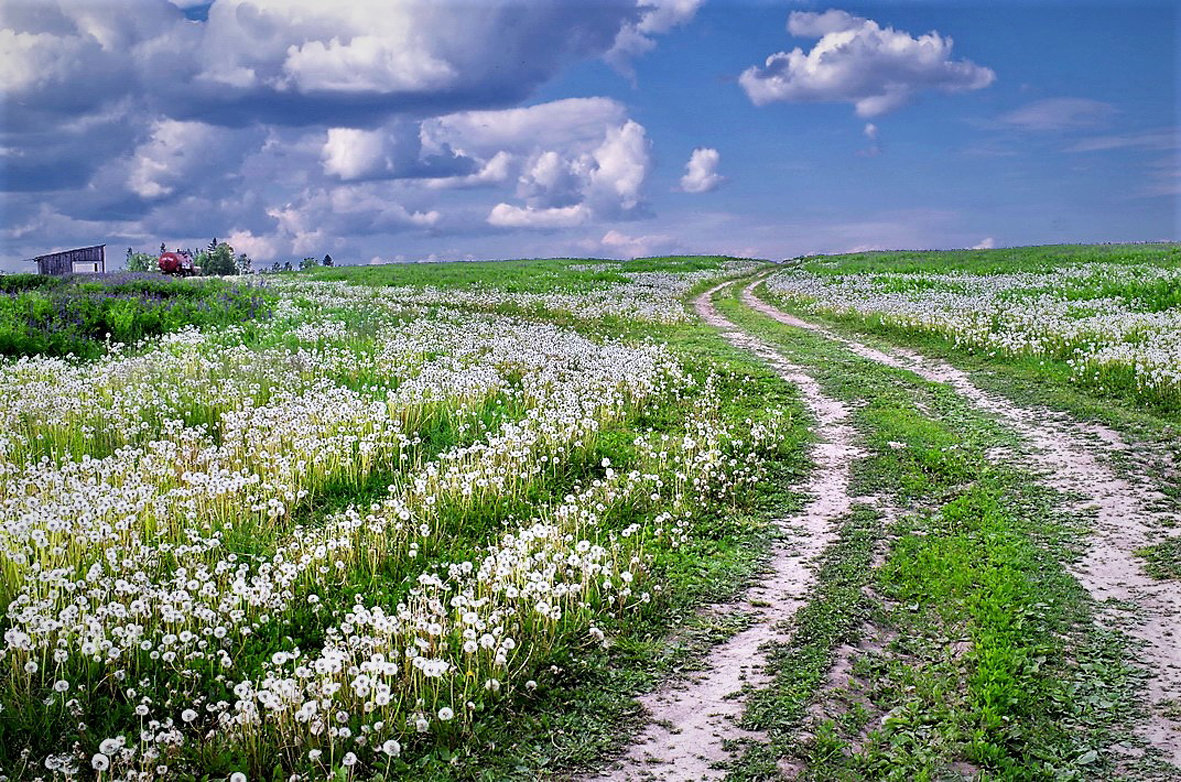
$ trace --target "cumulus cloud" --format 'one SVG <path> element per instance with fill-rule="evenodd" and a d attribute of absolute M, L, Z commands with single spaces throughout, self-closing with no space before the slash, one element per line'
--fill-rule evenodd
<path fill-rule="evenodd" d="M 473 112 L 443 118 L 424 124 L 423 134 L 430 144 L 445 142 L 466 153 L 485 157 L 494 151 L 518 161 L 517 196 L 524 204 L 497 203 L 487 215 L 489 225 L 506 228 L 550 228 L 580 225 L 592 219 L 624 216 L 641 205 L 644 184 L 651 167 L 650 144 L 643 126 L 627 117 L 621 105 L 613 101 L 597 98 L 558 102 L 500 112 Z M 534 128 L 545 127 L 544 133 L 534 134 Z"/>
<path fill-rule="evenodd" d="M 924 90 L 956 92 L 985 88 L 995 80 L 995 72 L 970 61 L 951 59 L 953 40 L 934 31 L 918 37 L 836 9 L 822 13 L 794 12 L 789 16 L 788 29 L 793 36 L 820 39 L 808 53 L 799 48 L 770 55 L 763 65 L 749 68 L 741 74 L 739 82 L 754 105 L 763 105 L 773 102 L 847 102 L 853 104 L 859 117 L 872 118 L 900 108 Z"/>
<path fill-rule="evenodd" d="M 157 0 L 94 0 L 86 3 L 44 2 L 40 0 L 6 0 L 0 20 L 0 90 L 7 100 L 5 126 L 18 129 L 28 124 L 43 124 L 56 117 L 77 118 L 87 112 L 98 111 L 140 91 L 155 92 L 176 78 L 186 79 L 193 68 L 191 57 L 177 57 L 177 51 L 193 51 L 200 34 L 174 5 Z"/>
<path fill-rule="evenodd" d="M 650 145 L 643 126 L 631 119 L 619 127 L 607 129 L 604 141 L 591 155 L 587 193 L 590 198 L 600 198 L 612 204 L 617 203 L 624 210 L 631 210 L 639 204 L 640 193 L 650 167 Z"/>
<path fill-rule="evenodd" d="M 625 25 L 618 31 L 613 46 L 603 57 L 610 65 L 625 76 L 634 77 L 633 60 L 656 47 L 654 36 L 665 33 L 692 20 L 705 0 L 636 0 L 641 13 L 639 20 Z"/>
<path fill-rule="evenodd" d="M 227 176 L 236 176 L 238 167 L 246 153 L 261 144 L 260 133 L 255 130 L 236 131 L 199 122 L 162 119 L 153 123 L 149 138 L 137 147 L 128 163 L 126 186 L 133 193 L 143 199 L 150 200 L 169 196 L 210 172 Z"/>
<path fill-rule="evenodd" d="M 326 3 L 321 0 L 217 0 L 209 10 L 199 81 L 228 92 L 230 97 L 260 96 L 263 100 L 236 104 L 239 111 L 280 110 L 281 121 L 298 122 L 300 117 L 285 108 L 291 95 L 361 118 L 409 111 L 435 113 L 478 105 L 497 106 L 518 102 L 572 61 L 602 54 L 612 46 L 618 31 L 636 15 L 633 3 L 623 0 L 589 3 L 550 0 L 522 3 L 511 0 L 489 0 L 475 6 L 456 0 L 352 0 L 346 3 Z"/>
<path fill-rule="evenodd" d="M 1104 125 L 1118 112 L 1112 105 L 1097 100 L 1074 98 L 1054 98 L 1034 102 L 1021 107 L 1004 115 L 1000 119 L 1004 125 L 1028 131 L 1055 131 L 1092 128 Z"/>
<path fill-rule="evenodd" d="M 351 128 L 330 128 L 322 151 L 323 169 L 325 173 L 346 180 L 353 180 L 388 172 L 392 169 L 392 163 L 385 153 L 385 138 L 382 132 Z"/>
<path fill-rule="evenodd" d="M 248 230 L 232 230 L 225 240 L 239 253 L 244 253 L 256 261 L 271 261 L 287 250 L 284 245 L 276 237 L 257 236 Z"/>
<path fill-rule="evenodd" d="M 976 250 L 983 250 L 995 248 L 996 244 L 994 237 L 986 237 L 970 249 Z"/>
<path fill-rule="evenodd" d="M 413 230 L 431 229 L 441 221 L 443 215 L 435 209 L 409 207 L 400 201 L 391 182 L 366 182 L 360 183 L 310 188 L 299 194 L 296 199 L 281 206 L 268 208 L 268 214 L 278 229 L 272 235 L 280 239 L 296 253 L 317 252 L 336 237 L 356 235 L 395 234 Z"/>
<path fill-rule="evenodd" d="M 527 152 L 541 144 L 567 148 L 590 149 L 602 137 L 604 126 L 623 124 L 628 113 L 622 104 L 609 98 L 591 97 L 558 100 L 527 107 L 498 110 L 462 111 L 423 121 L 421 132 L 424 148 L 432 150 L 448 146 L 461 153 L 476 156 L 486 156 L 502 150 L 517 153 Z"/>
<path fill-rule="evenodd" d="M 715 172 L 721 159 L 718 150 L 712 148 L 700 147 L 694 149 L 686 166 L 686 171 L 680 181 L 680 189 L 689 193 L 704 193 L 716 189 L 722 182 L 724 178 Z"/>
<path fill-rule="evenodd" d="M 529 206 L 521 207 L 499 202 L 489 213 L 487 221 L 492 226 L 504 228 L 566 228 L 584 224 L 590 219 L 591 213 L 585 204 L 577 204 L 565 207 L 538 208 Z"/>
<path fill-rule="evenodd" d="M 0 84 L 6 104 L 0 143 L 6 192 L 27 191 L 4 205 L 31 237 L 66 226 L 86 242 L 97 232 L 183 242 L 212 232 L 235 233 L 258 254 L 310 251 L 343 235 L 494 233 L 490 228 L 577 225 L 644 215 L 644 186 L 652 165 L 648 135 L 619 102 L 592 96 L 511 109 L 569 64 L 613 52 L 629 31 L 647 42 L 692 19 L 703 0 L 603 0 L 599 2 L 492 0 L 473 5 L 465 0 L 212 0 L 206 12 L 185 16 L 197 0 L 0 0 Z M 435 208 L 440 190 L 449 190 L 446 214 Z"/>
<path fill-rule="evenodd" d="M 572 3 L 567 0 L 488 0 L 475 6 L 461 0 L 355 0 L 331 4 L 316 0 L 213 0 L 204 21 L 188 20 L 181 8 L 167 0 L 6 0 L 0 30 L 0 84 L 6 95 L 25 98 L 13 115 L 71 114 L 131 95 L 155 114 L 240 125 L 259 120 L 297 125 L 321 123 L 320 111 L 331 111 L 350 121 L 336 124 L 358 127 L 395 114 L 431 114 L 478 106 L 504 106 L 520 101 L 571 62 L 604 54 L 613 46 L 619 31 L 643 15 L 635 0 Z"/>
<path fill-rule="evenodd" d="M 677 241 L 671 236 L 662 234 L 631 236 L 612 229 L 607 232 L 599 241 L 599 250 L 609 257 L 629 259 L 673 252 L 679 246 Z"/>

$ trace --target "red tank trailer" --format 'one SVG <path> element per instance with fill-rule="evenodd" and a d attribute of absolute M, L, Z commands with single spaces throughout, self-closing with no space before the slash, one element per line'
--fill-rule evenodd
<path fill-rule="evenodd" d="M 191 276 L 198 273 L 191 257 L 188 253 L 184 253 L 168 251 L 160 254 L 158 261 L 158 265 L 161 272 L 169 275 L 183 277 Z"/>

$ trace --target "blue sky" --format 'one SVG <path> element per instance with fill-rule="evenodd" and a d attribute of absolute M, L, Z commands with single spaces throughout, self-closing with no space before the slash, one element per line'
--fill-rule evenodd
<path fill-rule="evenodd" d="M 0 270 L 22 270 L 21 259 L 54 249 L 105 242 L 116 262 L 126 247 L 200 246 L 216 235 L 264 263 L 330 254 L 343 263 L 436 259 L 717 253 L 773 258 L 870 248 L 933 248 L 1180 238 L 1178 77 L 1180 3 L 827 3 L 700 0 L 536 0 L 526 3 L 395 0 L 215 0 L 214 4 L 160 0 L 0 0 Z"/>

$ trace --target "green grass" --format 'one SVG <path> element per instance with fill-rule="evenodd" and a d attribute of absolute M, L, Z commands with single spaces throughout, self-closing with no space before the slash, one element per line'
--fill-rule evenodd
<path fill-rule="evenodd" d="M 1135 554 L 1145 560 L 1145 568 L 1149 575 L 1158 579 L 1181 579 L 1181 537 L 1171 537 L 1165 541 L 1139 550 Z"/>
<path fill-rule="evenodd" d="M 654 327 L 649 324 L 632 324 L 624 329 L 612 328 L 612 334 L 634 338 L 648 337 L 669 343 L 700 378 L 713 371 L 730 380 L 723 392 L 723 415 L 730 421 L 759 420 L 778 408 L 792 415 L 789 440 L 779 459 L 769 466 L 772 473 L 746 505 L 700 520 L 691 546 L 666 554 L 656 564 L 656 577 L 664 586 L 664 597 L 646 613 L 613 624 L 614 643 L 606 650 L 587 646 L 562 652 L 552 664 L 560 669 L 537 691 L 540 695 L 521 699 L 476 727 L 479 739 L 448 759 L 434 753 L 412 770 L 428 779 L 474 779 L 541 778 L 600 767 L 603 758 L 627 746 L 630 726 L 640 727 L 640 716 L 631 694 L 647 691 L 744 626 L 741 615 L 722 619 L 696 613 L 701 604 L 731 600 L 758 575 L 778 534 L 771 521 L 800 507 L 800 498 L 789 490 L 807 468 L 803 446 L 809 438 L 807 420 L 794 389 L 756 359 L 728 345 L 712 330 L 698 324 L 678 327 Z M 679 425 L 666 409 L 637 424 L 660 431 L 676 431 Z M 610 328 L 598 323 L 580 327 L 591 334 Z"/>
<path fill-rule="evenodd" d="M 214 329 L 268 317 L 275 299 L 263 286 L 229 282 L 219 279 L 175 280 L 155 275 L 118 274 L 53 277 L 34 275 L 11 275 L 0 278 L 0 356 L 69 355 L 82 359 L 95 358 L 107 352 L 109 342 L 131 344 L 190 326 Z"/>
<path fill-rule="evenodd" d="M 727 315 L 814 372 L 827 393 L 848 403 L 866 457 L 854 466 L 852 494 L 879 497 L 875 505 L 858 504 L 836 523 L 837 540 L 822 558 L 808 603 L 794 616 L 792 636 L 769 650 L 774 684 L 750 694 L 745 724 L 768 732 L 770 744 L 748 746 L 731 773 L 741 779 L 772 779 L 786 760 L 811 779 L 936 779 L 960 773 L 1007 779 L 1097 778 L 1129 770 L 1109 748 L 1127 736 L 1140 684 L 1126 639 L 1094 622 L 1094 605 L 1066 570 L 1088 521 L 1061 513 L 1065 498 L 1036 486 L 1031 476 L 984 458 L 990 448 L 1018 446 L 1011 432 L 981 416 L 945 387 L 861 359 L 821 337 L 789 330 L 741 307 L 731 289 L 718 304 Z M 698 613 L 705 603 L 731 600 L 760 573 L 779 534 L 771 520 L 799 510 L 803 500 L 789 489 L 806 474 L 810 422 L 794 388 L 702 324 L 657 325 L 610 318 L 585 323 L 567 314 L 518 311 L 589 335 L 666 343 L 702 383 L 711 373 L 720 379 L 723 418 L 735 425 L 787 411 L 790 435 L 759 490 L 697 518 L 689 546 L 661 551 L 650 570 L 661 596 L 638 611 L 605 619 L 606 649 L 572 630 L 536 661 L 537 690 L 516 692 L 477 714 L 468 736 L 412 739 L 388 771 L 391 778 L 491 780 L 566 777 L 601 765 L 644 719 L 631 697 L 692 666 L 711 647 L 744 627 L 748 617 Z M 512 519 L 528 518 L 568 491 L 601 477 L 603 456 L 623 471 L 632 463 L 632 439 L 651 431 L 679 434 L 691 409 L 682 399 L 641 407 L 571 451 L 562 467 L 503 504 L 443 511 L 447 533 L 425 557 L 440 562 L 470 558 Z M 300 276 L 378 286 L 488 287 L 508 292 L 589 291 L 624 281 L 626 272 L 715 270 L 726 259 L 709 257 L 614 262 L 547 260 L 318 269 Z M 1152 433 L 1163 442 L 1181 420 L 1072 386 L 1040 367 L 960 354 L 935 342 L 882 331 L 880 335 L 967 361 L 991 374 L 980 381 L 1025 400 L 1050 400 L 1062 409 Z M 873 253 L 841 258 L 841 270 L 1038 270 L 1087 259 L 1137 264 L 1153 252 L 1175 266 L 1181 258 L 1174 246 L 1061 247 L 935 254 Z M 416 570 L 396 564 L 379 572 L 359 572 L 323 594 L 321 607 L 299 606 L 294 621 L 262 625 L 238 668 L 256 670 L 273 648 L 297 642 L 307 653 L 322 645 L 326 628 L 359 591 L 394 606 Z M 0 748 L 34 735 L 49 750 L 80 736 L 77 717 L 34 707 L 14 721 L 11 702 L 0 725 Z M 194 748 L 190 762 L 214 777 L 250 765 L 252 779 L 291 770 L 286 747 L 248 754 L 218 745 Z M 379 470 L 360 484 L 323 486 L 297 513 L 301 523 L 318 524 L 328 513 L 382 496 L 397 473 Z M 84 720 L 93 734 L 134 722 L 131 703 L 98 697 Z M 453 422 L 440 415 L 415 455 L 424 459 L 464 440 Z M 1141 551 L 1157 577 L 1177 577 L 1181 550 L 1172 542 Z M 488 431 L 520 413 L 492 402 L 480 412 Z M 356 372 L 337 381 L 380 397 L 384 391 L 376 379 Z M 829 670 L 851 647 L 847 682 L 830 690 Z M 605 530 L 618 529 L 648 512 L 637 505 L 605 520 Z M 270 551 L 273 540 L 229 540 L 246 554 Z M 196 690 L 233 700 L 212 678 L 190 683 Z M 833 259 L 809 259 L 807 268 L 834 274 Z M 377 327 L 359 314 L 349 321 L 364 334 Z M 836 329 L 854 332 L 863 325 L 828 319 Z M 0 768 L 20 762 L 0 749 Z M 1172 292 L 1160 289 L 1153 300 L 1165 303 Z"/>
<path fill-rule="evenodd" d="M 623 261 L 560 259 L 487 261 L 440 263 L 392 264 L 362 267 L 320 267 L 301 274 L 320 280 L 343 281 L 357 285 L 453 288 L 490 288 L 510 293 L 516 292 L 537 293 L 596 289 L 627 281 L 624 273 L 665 271 L 680 272 L 714 270 L 731 258 L 720 256 L 690 256 L 640 259 Z"/>
<path fill-rule="evenodd" d="M 1015 780 L 1111 774 L 1121 759 L 1107 749 L 1118 740 L 1131 740 L 1126 732 L 1135 715 L 1139 682 L 1125 638 L 1094 623 L 1092 601 L 1065 568 L 1076 555 L 1084 521 L 1061 514 L 1062 499 L 1019 471 L 984 459 L 989 447 L 1015 447 L 1013 435 L 978 414 L 947 388 L 859 358 L 825 338 L 785 327 L 741 307 L 731 291 L 718 304 L 730 319 L 777 346 L 790 361 L 810 367 L 826 392 L 848 403 L 868 457 L 854 466 L 852 494 L 874 494 L 899 515 L 884 531 L 887 554 L 879 570 L 867 567 L 867 554 L 882 534 L 870 508 L 856 510 L 839 523 L 839 540 L 825 555 L 807 605 L 794 618 L 790 640 L 772 649 L 774 684 L 750 695 L 747 723 L 767 730 L 771 744 L 750 747 L 731 772 L 738 779 L 770 779 L 778 762 L 786 759 L 810 779 L 936 779 L 962 772 Z M 825 676 L 842 645 L 852 646 L 847 680 L 830 690 Z"/>
<path fill-rule="evenodd" d="M 763 295 L 789 311 L 796 311 L 836 329 L 883 337 L 892 342 L 914 346 L 933 354 L 950 356 L 993 368 L 1022 381 L 1032 381 L 1037 393 L 1073 402 L 1102 415 L 1102 407 L 1109 402 L 1128 411 L 1123 417 L 1155 416 L 1175 427 L 1168 435 L 1176 441 L 1177 427 L 1181 425 L 1181 398 L 1173 389 L 1142 385 L 1141 378 L 1131 366 L 1109 363 L 1080 372 L 1069 363 L 1076 358 L 1077 341 L 1063 339 L 1058 347 L 1039 352 L 1006 352 L 958 341 L 954 335 L 923 327 L 903 325 L 878 314 L 811 312 L 795 301 L 772 297 L 764 288 Z M 1181 268 L 1181 245 L 1170 243 L 1149 244 L 1080 246 L 1069 245 L 973 251 L 880 252 L 806 258 L 795 264 L 802 271 L 834 279 L 863 274 L 888 290 L 920 294 L 926 290 L 957 290 L 956 284 L 922 277 L 950 273 L 981 275 L 1050 272 L 1065 266 L 1082 267 L 1092 264 L 1168 269 Z M 1094 273 L 1046 282 L 1054 289 L 1012 290 L 999 295 L 1018 300 L 1045 293 L 1084 304 L 1089 300 L 1116 298 L 1136 311 L 1154 313 L 1181 307 L 1181 287 L 1174 281 L 1129 275 L 1113 277 L 1104 269 L 1096 269 Z M 902 274 L 919 276 L 915 278 L 894 277 Z"/>
<path fill-rule="evenodd" d="M 1153 264 L 1169 267 L 1181 267 L 1181 245 L 1169 242 L 1155 243 L 1096 245 L 1050 245 L 982 250 L 922 251 L 875 251 L 842 255 L 804 257 L 796 261 L 804 270 L 818 274 L 902 273 L 935 274 L 955 272 L 982 274 L 1025 272 L 1046 272 L 1060 267 L 1082 263 Z"/>

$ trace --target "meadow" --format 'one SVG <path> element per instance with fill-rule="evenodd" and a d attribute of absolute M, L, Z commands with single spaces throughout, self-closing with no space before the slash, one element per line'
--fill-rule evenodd
<path fill-rule="evenodd" d="M 732 271 L 718 260 L 648 272 L 637 280 L 593 272 L 585 307 L 578 288 L 496 303 L 458 288 L 449 302 L 429 291 L 293 277 L 270 284 L 271 317 L 256 323 L 183 329 L 88 360 L 29 355 L 2 366 L 0 602 L 4 609 L 0 725 L 0 766 L 14 779 L 42 776 L 125 778 L 189 775 L 398 775 L 413 767 L 423 773 L 487 751 L 510 709 L 523 710 L 561 683 L 564 669 L 644 627 L 660 626 L 701 576 L 696 558 L 740 539 L 739 521 L 717 518 L 759 504 L 758 483 L 793 453 L 791 408 L 766 410 L 745 390 L 759 381 L 719 362 L 686 364 L 685 354 L 636 333 L 689 320 L 680 299 L 692 286 Z M 496 312 L 552 310 L 583 330 Z M 740 568 L 734 552 L 717 563 Z"/>
<path fill-rule="evenodd" d="M 274 300 L 263 287 L 212 278 L 189 283 L 144 273 L 119 273 L 105 275 L 76 275 L 57 277 L 22 274 L 0 276 L 0 355 L 13 356 L 45 355 L 95 358 L 107 352 L 113 344 L 126 345 L 176 331 L 186 326 L 213 327 L 267 318 Z"/>
<path fill-rule="evenodd" d="M 839 317 L 885 335 L 932 337 L 954 348 L 1027 364 L 1035 360 L 1047 376 L 1055 375 L 1105 394 L 1110 393 L 1175 411 L 1181 410 L 1181 248 L 1168 244 L 1037 247 L 995 253 L 988 251 L 935 253 L 869 253 L 832 259 L 805 259 L 792 271 L 771 277 L 767 288 L 782 300 L 802 304 L 807 312 Z"/>
<path fill-rule="evenodd" d="M 766 351 L 791 362 L 849 418 L 846 498 L 791 621 L 759 652 L 770 679 L 741 692 L 743 734 L 723 738 L 730 778 L 774 779 L 788 763 L 807 778 L 1082 778 L 1098 774 L 1151 778 L 1161 753 L 1135 731 L 1148 707 L 1135 632 L 1107 621 L 1076 567 L 1097 527 L 1093 508 L 1043 479 L 1021 431 L 973 408 L 949 387 L 869 360 L 827 335 L 787 327 L 750 307 L 746 293 L 882 349 L 918 348 L 975 370 L 990 392 L 1173 446 L 1181 401 L 1181 250 L 1175 244 L 811 257 L 785 265 L 718 257 L 492 262 L 325 268 L 268 276 L 265 286 L 152 279 L 49 282 L 0 278 L 7 296 L 117 299 L 140 326 L 109 336 L 90 327 L 68 351 L 28 336 L 9 342 L 0 370 L 0 774 L 7 779 L 565 779 L 603 769 L 651 719 L 631 698 L 674 681 L 759 618 L 741 598 L 791 547 L 798 516 L 821 464 L 827 425 Z M 1177 583 L 1176 537 L 1139 552 L 1160 584 Z M 765 347 L 752 352 L 699 319 L 704 301 Z"/>

